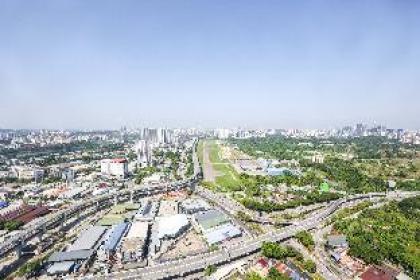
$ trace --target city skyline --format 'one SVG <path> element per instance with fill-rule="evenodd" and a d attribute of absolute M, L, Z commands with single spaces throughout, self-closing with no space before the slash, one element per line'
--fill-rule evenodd
<path fill-rule="evenodd" d="M 148 2 L 126 1 L 117 6 L 107 2 L 61 1 L 3 1 L 0 5 L 0 84 L 0 128 L 95 129 L 118 128 L 122 126 L 187 127 L 304 128 L 334 128 L 361 122 L 382 124 L 394 128 L 420 129 L 417 106 L 420 102 L 418 71 L 420 57 L 419 2 L 386 1 L 376 2 L 352 1 L 294 3 L 290 1 L 281 1 L 228 3 L 220 1 L 202 2 Z"/>
<path fill-rule="evenodd" d="M 274 130 L 283 131 L 295 130 L 302 131 L 330 131 L 345 130 L 349 128 L 356 129 L 361 125 L 365 129 L 374 129 L 381 128 L 385 130 L 391 130 L 395 131 L 400 130 L 415 132 L 419 131 L 419 129 L 412 129 L 405 127 L 391 127 L 384 123 L 380 123 L 373 121 L 369 122 L 346 123 L 342 125 L 332 125 L 328 127 L 268 127 L 256 126 L 252 127 L 243 125 L 241 126 L 209 126 L 205 127 L 200 125 L 196 126 L 190 126 L 186 125 L 182 126 L 154 125 L 121 125 L 120 127 L 90 128 L 45 128 L 40 127 L 30 128 L 24 128 L 20 127 L 16 128 L 8 127 L 0 127 L 0 131 L 30 131 L 37 132 L 35 131 L 66 132 L 106 132 L 129 131 L 131 132 L 136 131 L 141 131 L 144 129 L 150 129 L 157 130 L 155 129 L 176 130 L 185 130 L 214 131 L 220 130 L 239 131 L 270 131 Z"/>

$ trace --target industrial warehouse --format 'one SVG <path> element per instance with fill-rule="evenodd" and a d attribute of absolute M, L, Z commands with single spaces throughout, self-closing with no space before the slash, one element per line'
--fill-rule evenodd
<path fill-rule="evenodd" d="M 81 267 L 88 265 L 89 262 L 95 253 L 99 246 L 100 241 L 107 229 L 101 226 L 93 226 L 80 234 L 80 235 L 73 244 L 68 247 L 66 251 L 61 252 L 57 252 L 51 255 L 47 262 L 53 263 L 48 269 L 48 275 L 61 274 L 65 274 L 72 271 L 74 269 L 75 271 Z"/>
<path fill-rule="evenodd" d="M 184 200 L 184 194 L 174 194 L 170 198 L 152 197 L 141 199 L 135 203 L 129 203 L 114 205 L 105 216 L 108 222 L 104 223 L 103 219 L 99 220 L 98 225 L 92 225 L 80 232 L 74 242 L 61 251 L 53 253 L 49 258 L 48 275 L 62 276 L 77 273 L 93 272 L 105 269 L 109 271 L 122 268 L 127 269 L 146 266 L 149 262 L 169 258 L 177 246 L 183 246 L 187 254 L 194 254 L 198 249 L 202 250 L 214 244 L 218 244 L 242 235 L 241 229 L 235 225 L 231 219 L 219 210 L 212 207 L 204 200 L 200 198 L 189 198 Z M 122 221 L 116 223 L 109 220 L 111 216 L 116 221 Z M 187 237 L 187 242 L 183 241 Z"/>
<path fill-rule="evenodd" d="M 240 236 L 242 233 L 240 229 L 233 224 L 231 219 L 226 215 L 217 210 L 208 210 L 210 211 L 201 212 L 194 215 L 194 221 L 197 226 L 203 234 L 209 245 L 217 244 L 225 240 Z"/>

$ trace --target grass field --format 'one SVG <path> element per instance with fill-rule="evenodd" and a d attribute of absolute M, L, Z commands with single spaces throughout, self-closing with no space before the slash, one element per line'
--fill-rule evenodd
<path fill-rule="evenodd" d="M 232 190 L 237 190 L 240 186 L 240 182 L 239 177 L 237 173 L 228 161 L 222 160 L 220 154 L 221 150 L 219 144 L 215 140 L 211 141 L 206 141 L 206 146 L 209 147 L 209 158 L 214 170 L 217 172 L 216 180 L 215 182 L 221 189 L 225 191 Z"/>
<path fill-rule="evenodd" d="M 110 226 L 118 224 L 122 222 L 127 218 L 130 218 L 129 211 L 137 210 L 140 206 L 139 204 L 131 203 L 124 203 L 122 204 L 118 204 L 112 207 L 112 208 L 109 213 L 105 215 L 98 221 L 98 225 L 106 226 Z"/>
<path fill-rule="evenodd" d="M 136 210 L 140 208 L 140 205 L 135 203 L 124 203 L 122 204 L 118 204 L 113 207 L 110 212 L 113 214 L 123 214 L 129 211 Z"/>
<path fill-rule="evenodd" d="M 204 141 L 203 140 L 199 140 L 198 144 L 197 145 L 197 156 L 200 164 L 202 165 L 203 163 L 203 145 Z"/>
<path fill-rule="evenodd" d="M 103 218 L 99 220 L 97 224 L 103 226 L 112 226 L 120 223 L 124 221 L 124 217 L 123 215 L 113 214 L 108 214 L 103 217 Z"/>

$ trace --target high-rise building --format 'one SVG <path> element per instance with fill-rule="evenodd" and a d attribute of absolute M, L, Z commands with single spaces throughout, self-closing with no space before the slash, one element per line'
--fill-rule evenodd
<path fill-rule="evenodd" d="M 151 162 L 152 152 L 151 146 L 149 142 L 145 140 L 139 140 L 135 146 L 134 148 L 137 155 L 137 162 L 142 166 L 149 166 Z"/>
<path fill-rule="evenodd" d="M 62 179 L 63 179 L 68 183 L 72 182 L 74 180 L 75 174 L 74 170 L 70 168 L 67 168 L 62 171 Z"/>

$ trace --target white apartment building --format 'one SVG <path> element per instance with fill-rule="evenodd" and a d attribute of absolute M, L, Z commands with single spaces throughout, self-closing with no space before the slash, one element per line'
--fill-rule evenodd
<path fill-rule="evenodd" d="M 101 161 L 101 173 L 104 175 L 111 176 L 115 176 L 121 178 L 126 178 L 128 174 L 128 161 L 125 159 L 105 159 Z"/>
<path fill-rule="evenodd" d="M 41 182 L 43 178 L 44 174 L 44 170 L 42 169 L 31 167 L 22 166 L 18 166 L 13 168 L 19 179 L 32 180 L 32 179 L 36 181 L 37 182 Z"/>

